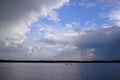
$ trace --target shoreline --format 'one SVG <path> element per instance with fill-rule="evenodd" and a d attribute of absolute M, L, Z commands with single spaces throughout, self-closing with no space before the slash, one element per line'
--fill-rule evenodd
<path fill-rule="evenodd" d="M 0 63 L 120 63 L 120 60 L 108 60 L 110 61 L 104 60 L 99 60 L 85 61 L 81 61 L 67 60 L 0 60 Z"/>

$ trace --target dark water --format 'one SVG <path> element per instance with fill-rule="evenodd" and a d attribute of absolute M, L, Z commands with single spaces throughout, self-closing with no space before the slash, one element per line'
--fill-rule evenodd
<path fill-rule="evenodd" d="M 63 63 L 0 63 L 0 80 L 120 80 L 120 63 L 71 63 L 73 64 L 67 63 L 69 64 Z"/>

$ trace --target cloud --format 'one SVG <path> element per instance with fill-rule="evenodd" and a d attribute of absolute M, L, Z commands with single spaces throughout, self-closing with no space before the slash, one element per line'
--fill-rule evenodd
<path fill-rule="evenodd" d="M 119 52 L 120 46 L 119 42 L 120 38 L 120 35 L 119 37 L 120 31 L 120 27 L 119 27 L 113 26 L 115 27 L 104 28 L 93 30 L 84 31 L 86 32 L 86 34 L 79 36 L 80 37 L 76 40 L 76 44 L 79 49 L 79 50 L 94 49 L 95 59 L 110 59 L 108 60 L 115 59 L 119 59 L 120 57 L 120 50 Z"/>
<path fill-rule="evenodd" d="M 0 41 L 0 46 L 1 44 L 0 49 L 0 59 L 17 59 L 15 60 L 19 59 L 17 60 L 22 59 L 31 59 L 31 56 L 26 53 L 27 51 L 28 50 L 21 45 L 17 44 L 8 45 L 6 46 L 5 47 L 2 41 Z"/>
<path fill-rule="evenodd" d="M 75 43 L 79 36 L 84 34 L 85 33 L 80 30 L 81 29 L 76 28 L 80 25 L 79 24 L 78 22 L 71 22 L 73 23 L 63 25 L 63 28 L 59 31 L 60 30 L 55 28 L 54 26 L 54 28 L 50 27 L 54 25 L 49 26 L 51 25 L 42 24 L 44 25 L 39 25 L 40 30 L 39 33 L 43 34 L 41 35 L 44 35 L 39 38 L 37 38 L 35 42 L 37 43 L 34 46 L 37 44 L 37 45 L 41 46 L 39 50 L 38 51 L 38 55 L 43 55 L 43 53 L 46 54 L 47 58 L 49 54 L 49 59 L 50 57 L 49 53 L 50 55 L 51 53 L 51 58 L 54 59 L 65 60 L 69 59 L 74 60 L 78 59 L 76 60 L 85 60 L 92 59 L 94 55 L 92 52 L 93 52 L 93 49 L 91 49 L 79 50 Z M 48 26 L 46 27 L 41 27 L 43 26 Z M 32 49 L 35 50 L 36 50 L 36 48 Z M 47 52 L 44 52 L 45 51 Z"/>
<path fill-rule="evenodd" d="M 104 4 L 114 5 L 115 4 L 119 4 L 120 0 L 113 0 L 115 1 L 111 0 L 97 0 L 97 2 Z"/>
<path fill-rule="evenodd" d="M 79 6 L 87 8 L 90 8 L 95 7 L 99 5 L 101 9 L 102 7 L 103 9 L 106 8 L 112 8 L 116 5 L 118 5 L 119 7 L 120 1 L 120 0 L 113 0 L 115 1 L 111 0 L 95 0 L 91 1 L 87 0 L 81 0 L 79 4 Z"/>
<path fill-rule="evenodd" d="M 81 7 L 90 8 L 95 6 L 95 3 L 93 2 L 80 2 L 79 4 Z"/>
<path fill-rule="evenodd" d="M 34 23 L 39 19 L 46 18 L 49 20 L 55 21 L 55 22 L 60 20 L 58 12 L 57 14 L 57 10 L 66 4 L 68 4 L 69 0 L 57 0 L 53 1 L 43 0 L 18 0 L 20 1 L 12 0 L 8 1 L 2 0 L 0 2 L 0 31 L 0 59 L 57 59 L 70 60 L 68 59 L 75 60 L 81 60 L 102 59 L 119 59 L 120 57 L 120 43 L 119 45 L 120 37 L 119 38 L 120 31 L 120 27 L 119 21 L 120 23 L 119 14 L 120 13 L 119 9 L 114 10 L 106 17 L 110 20 L 113 21 L 116 26 L 105 27 L 97 28 L 91 29 L 93 28 L 86 29 L 82 29 L 79 27 L 81 23 L 77 22 L 73 22 L 68 24 L 62 25 L 54 25 L 42 24 L 38 25 L 35 27 L 31 29 L 30 25 Z M 90 2 L 88 3 L 83 3 L 79 4 L 82 6 L 89 7 L 94 7 L 95 3 Z M 94 26 L 94 24 L 91 25 L 91 22 L 87 22 L 85 26 Z M 110 2 L 105 2 L 102 0 L 101 2 L 98 0 L 101 4 L 106 3 L 112 3 Z"/>
<path fill-rule="evenodd" d="M 93 60 L 95 56 L 92 49 L 80 50 L 76 48 L 78 47 L 73 47 L 75 48 L 70 48 L 62 50 L 57 54 L 60 56 L 56 56 L 56 59 L 65 60 Z"/>
<path fill-rule="evenodd" d="M 92 28 L 87 29 L 83 29 L 77 27 L 81 25 L 80 24 L 76 22 L 71 22 L 73 23 L 63 25 L 63 27 L 60 32 L 58 29 L 52 29 L 50 25 L 43 29 L 43 27 L 40 27 L 41 33 L 43 33 L 43 36 L 39 38 L 34 42 L 37 42 L 38 45 L 44 47 L 40 49 L 46 49 L 48 50 L 47 54 L 49 54 L 49 52 L 53 55 L 52 58 L 53 59 L 61 59 L 68 60 L 66 59 L 77 60 L 75 59 L 82 60 L 99 59 L 103 59 L 103 60 L 107 59 L 108 60 L 115 59 L 119 59 L 120 57 L 120 52 L 119 50 L 120 46 L 119 42 L 120 38 L 119 36 L 120 32 L 120 27 L 118 26 L 114 26 L 106 27 L 104 26 L 100 28 L 96 28 L 92 29 Z M 43 50 L 39 50 L 41 51 Z M 39 54 L 41 54 L 40 52 Z M 48 27 L 50 28 L 47 28 Z"/>
<path fill-rule="evenodd" d="M 1 11 L 0 18 L 1 16 L 0 21 L 0 35 L 1 33 L 0 37 L 8 37 L 13 39 L 13 38 L 17 40 L 19 39 L 24 40 L 26 32 L 30 31 L 29 30 L 29 27 L 31 23 L 35 22 L 40 17 L 47 17 L 47 15 L 49 19 L 54 20 L 58 20 L 58 14 L 54 11 L 57 9 L 61 7 L 66 3 L 69 1 L 67 0 L 61 0 L 51 1 L 49 2 L 45 0 L 35 0 L 37 1 L 32 0 L 28 0 L 24 1 L 25 0 L 15 1 L 17 0 L 7 1 L 1 0 L 0 3 L 0 9 Z"/>
<path fill-rule="evenodd" d="M 108 14 L 107 18 L 111 21 L 113 21 L 114 25 L 120 26 L 120 9 L 116 9 L 114 10 Z"/>
<path fill-rule="evenodd" d="M 56 10 L 60 8 L 64 5 L 70 1 L 68 0 L 57 0 L 53 1 L 43 0 L 12 0 L 1 0 L 0 3 L 0 34 L 0 42 L 3 46 L 5 48 L 1 48 L 0 51 L 0 55 L 6 55 L 6 53 L 5 51 L 9 51 L 10 48 L 11 53 L 18 53 L 19 56 L 19 51 L 20 53 L 24 53 L 23 56 L 25 56 L 27 52 L 26 49 L 28 48 L 25 48 L 27 43 L 25 43 L 26 39 L 28 38 L 26 34 L 30 31 L 30 27 L 29 26 L 33 23 L 37 21 L 38 19 L 42 18 L 46 18 L 50 20 L 56 21 L 60 20 L 59 16 L 56 11 Z M 20 50 L 18 45 L 22 45 L 23 47 L 20 48 Z M 0 56 L 1 59 L 4 56 Z M 7 54 L 9 57 L 10 55 Z M 11 47 L 13 48 L 11 50 Z M 13 55 L 14 57 L 14 54 Z M 5 56 L 4 57 L 5 59 Z"/>

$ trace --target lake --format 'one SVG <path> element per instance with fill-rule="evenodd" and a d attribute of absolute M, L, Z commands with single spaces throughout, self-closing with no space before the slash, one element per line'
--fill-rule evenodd
<path fill-rule="evenodd" d="M 120 63 L 0 63 L 0 80 L 120 80 Z"/>

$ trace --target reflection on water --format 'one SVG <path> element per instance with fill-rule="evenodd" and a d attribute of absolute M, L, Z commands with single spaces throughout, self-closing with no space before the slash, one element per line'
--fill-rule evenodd
<path fill-rule="evenodd" d="M 0 63 L 0 80 L 120 80 L 120 64 L 118 63 L 112 63 L 114 64 L 110 63 L 71 63 L 73 64 L 67 63 L 69 64 L 61 63 Z"/>

